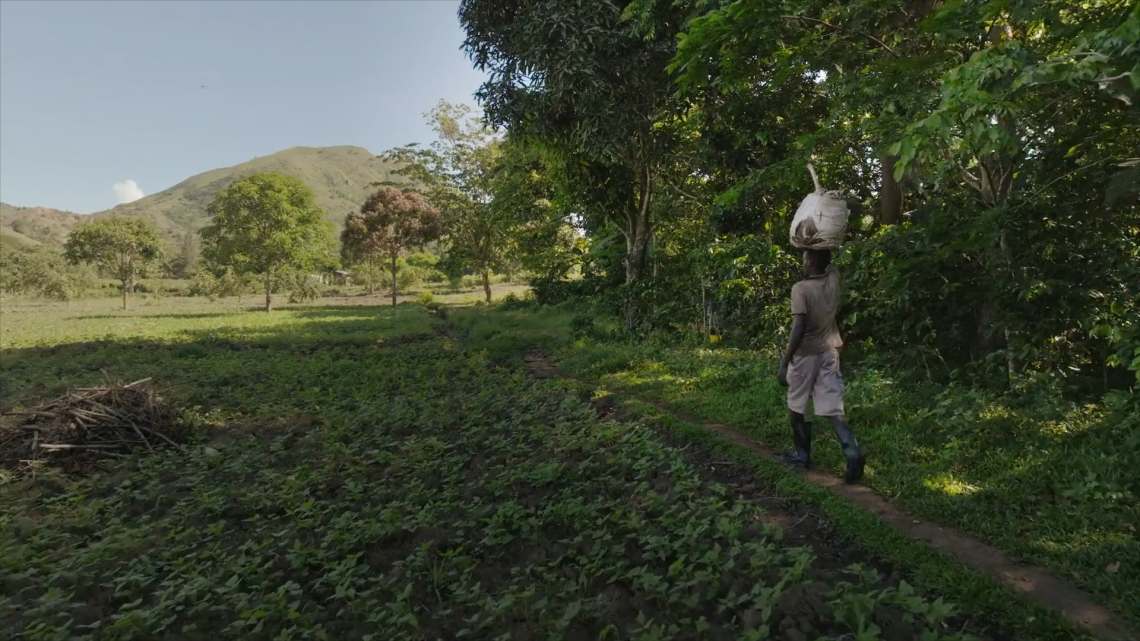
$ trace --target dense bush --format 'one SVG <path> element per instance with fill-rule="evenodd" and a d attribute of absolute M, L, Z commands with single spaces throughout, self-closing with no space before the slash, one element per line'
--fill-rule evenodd
<path fill-rule="evenodd" d="M 56 251 L 45 247 L 27 248 L 0 246 L 0 292 L 21 295 L 27 295 L 59 300 L 71 300 L 96 287 L 95 272 L 87 266 L 70 264 Z"/>
<path fill-rule="evenodd" d="M 263 286 L 258 280 L 257 275 L 239 275 L 229 268 L 221 269 L 216 272 L 201 266 L 193 272 L 188 292 L 192 296 L 201 296 L 213 299 L 235 296 L 242 296 L 259 292 Z"/>

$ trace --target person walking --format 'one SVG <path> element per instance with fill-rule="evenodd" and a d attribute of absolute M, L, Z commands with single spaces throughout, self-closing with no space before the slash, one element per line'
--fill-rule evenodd
<path fill-rule="evenodd" d="M 781 456 L 781 461 L 808 468 L 811 460 L 811 425 L 804 417 L 810 397 L 816 417 L 826 418 L 834 427 L 846 460 L 845 482 L 854 483 L 863 477 L 865 458 L 844 414 L 844 382 L 840 368 L 839 351 L 843 344 L 835 320 L 839 304 L 839 272 L 831 262 L 831 250 L 807 249 L 804 255 L 804 279 L 794 285 L 791 294 L 792 330 L 786 352 L 779 363 L 778 378 L 780 384 L 788 389 L 787 396 L 794 448 L 793 452 Z"/>

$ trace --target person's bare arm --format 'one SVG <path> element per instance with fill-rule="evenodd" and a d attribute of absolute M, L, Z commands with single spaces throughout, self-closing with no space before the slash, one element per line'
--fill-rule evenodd
<path fill-rule="evenodd" d="M 785 355 L 781 358 L 778 375 L 778 378 L 781 385 L 787 386 L 787 382 L 786 378 L 788 366 L 792 358 L 801 346 L 806 328 L 806 317 L 802 314 L 794 314 L 793 321 L 789 341 Z"/>

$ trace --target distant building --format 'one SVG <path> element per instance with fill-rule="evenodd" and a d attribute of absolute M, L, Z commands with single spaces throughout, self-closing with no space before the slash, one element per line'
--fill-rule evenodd
<path fill-rule="evenodd" d="M 352 277 L 351 272 L 343 270 L 333 270 L 325 273 L 315 274 L 310 274 L 310 277 L 325 285 L 351 285 Z"/>

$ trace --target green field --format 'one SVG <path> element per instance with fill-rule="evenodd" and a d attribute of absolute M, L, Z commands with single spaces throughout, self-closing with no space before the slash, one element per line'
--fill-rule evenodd
<path fill-rule="evenodd" d="M 1021 561 L 1044 565 L 1059 577 L 1083 589 L 1110 608 L 1140 624 L 1140 543 L 1137 539 L 1140 511 L 1135 493 L 1135 471 L 1140 465 L 1140 426 L 1126 403 L 1119 406 L 1067 403 L 1047 394 L 1001 397 L 966 387 L 939 387 L 900 380 L 866 356 L 856 368 L 847 370 L 847 412 L 869 455 L 865 484 L 910 513 L 981 536 Z M 732 426 L 774 450 L 790 447 L 784 395 L 775 378 L 776 354 L 671 341 L 630 340 L 613 321 L 599 320 L 590 330 L 574 334 L 571 327 L 581 308 L 455 313 L 452 322 L 463 328 L 470 341 L 503 363 L 518 359 L 530 345 L 544 345 L 567 374 L 617 391 L 626 392 L 703 420 Z M 817 466 L 841 474 L 842 457 L 830 430 L 816 430 L 814 457 Z"/>
<path fill-rule="evenodd" d="M 297 306 L 265 314 L 231 301 L 167 298 L 121 313 L 111 300 L 7 305 L 0 317 L 4 403 L 22 407 L 102 380 L 154 377 L 171 405 L 185 411 L 196 426 L 194 440 L 183 449 L 110 462 L 93 475 L 68 477 L 48 470 L 29 480 L 7 468 L 0 490 L 0 636 L 34 639 L 264 638 L 391 639 L 482 638 L 650 639 L 1079 638 L 1059 617 L 1028 605 L 995 584 L 891 532 L 868 515 L 836 506 L 774 470 L 769 474 L 684 426 L 629 406 L 617 412 L 594 392 L 531 379 L 516 359 L 535 344 L 559 353 L 572 371 L 719 418 L 734 410 L 762 424 L 775 416 L 775 390 L 762 366 L 728 352 L 622 344 L 602 337 L 571 338 L 569 311 L 452 306 L 439 316 L 414 303 L 393 307 L 325 303 Z M 900 486 L 916 471 L 890 472 L 891 449 L 867 434 L 878 457 L 869 482 L 878 489 Z M 955 518 L 955 504 L 924 487 L 920 494 Z M 883 551 L 846 532 L 853 523 L 894 551 Z M 1134 577 L 1115 576 L 1124 606 Z M 779 423 L 753 432 L 776 442 Z M 1052 533 L 1074 523 L 1052 513 Z M 1118 530 L 1122 521 L 1087 528 L 1090 533 Z"/>
<path fill-rule="evenodd" d="M 763 638 L 778 628 L 798 638 L 882 629 L 949 639 L 969 621 L 944 602 L 920 597 L 900 578 L 814 556 L 812 546 L 788 539 L 762 508 L 702 475 L 698 467 L 646 425 L 603 419 L 588 402 L 531 380 L 517 368 L 497 368 L 453 338 L 421 307 L 309 306 L 267 314 L 224 309 L 201 302 L 195 307 L 100 315 L 59 306 L 53 314 L 5 311 L 3 341 L 5 397 L 18 405 L 108 378 L 156 377 L 174 403 L 200 418 L 200 444 L 117 463 L 86 479 L 10 480 L 1 493 L 0 556 L 4 591 L 0 606 L 3 635 L 37 639 L 104 638 L 575 638 L 671 638 L 701 630 L 710 638 Z"/>

